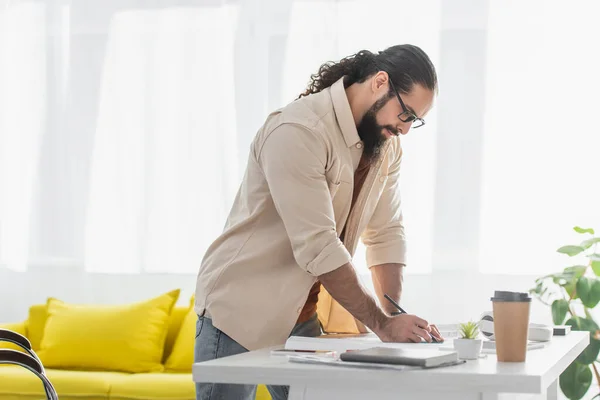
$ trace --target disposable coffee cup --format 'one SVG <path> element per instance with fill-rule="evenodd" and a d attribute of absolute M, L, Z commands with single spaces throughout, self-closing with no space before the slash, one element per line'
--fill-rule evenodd
<path fill-rule="evenodd" d="M 501 362 L 524 362 L 526 359 L 528 334 L 531 297 L 526 293 L 503 291 L 495 291 L 494 297 L 491 298 L 493 305 L 494 335 L 496 343 L 497 360 Z"/>

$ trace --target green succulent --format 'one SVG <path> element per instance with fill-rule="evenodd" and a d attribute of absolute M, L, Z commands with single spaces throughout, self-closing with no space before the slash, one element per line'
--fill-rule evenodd
<path fill-rule="evenodd" d="M 459 324 L 461 338 L 466 339 L 474 339 L 478 338 L 479 334 L 479 327 L 477 323 L 470 321 L 468 322 Z"/>

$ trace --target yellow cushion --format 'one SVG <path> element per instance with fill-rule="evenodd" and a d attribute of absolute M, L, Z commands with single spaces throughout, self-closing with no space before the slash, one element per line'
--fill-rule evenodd
<path fill-rule="evenodd" d="M 110 394 L 111 400 L 138 399 L 149 399 L 190 400 L 195 399 L 195 386 L 190 373 L 141 373 L 135 374 L 115 380 L 112 384 Z"/>
<path fill-rule="evenodd" d="M 40 349 L 40 345 L 44 330 L 47 318 L 47 304 L 39 304 L 37 305 L 33 305 L 29 310 L 29 317 L 27 322 L 28 334 L 28 339 L 30 340 L 32 347 L 36 352 Z"/>
<path fill-rule="evenodd" d="M 192 297 L 190 304 L 185 315 L 171 352 L 165 363 L 165 370 L 169 371 L 190 372 L 191 373 L 194 355 L 195 329 L 198 317 L 194 310 L 194 298 Z"/>
<path fill-rule="evenodd" d="M 168 331 L 167 336 L 165 343 L 165 348 L 163 356 L 163 364 L 166 360 L 171 352 L 183 321 L 188 311 L 188 307 L 184 306 L 175 306 L 172 311 L 169 323 Z"/>
<path fill-rule="evenodd" d="M 162 359 L 171 311 L 180 293 L 178 289 L 152 299 L 127 305 L 72 305 L 53 298 L 48 300 L 48 317 L 38 355 L 46 368 L 61 368 L 121 371 L 126 372 L 151 372 L 163 370 Z"/>
<path fill-rule="evenodd" d="M 61 400 L 79 399 L 94 400 L 104 400 L 108 399 L 111 385 L 112 382 L 128 375 L 123 373 L 115 372 L 64 371 L 60 370 L 46 369 L 46 374 L 56 390 Z M 30 399 L 40 400 L 45 398 L 42 383 L 34 374 L 24 368 L 16 366 L 12 366 L 2 369 L 0 383 L 0 398 L 4 400 L 9 398 Z"/>
<path fill-rule="evenodd" d="M 38 304 L 30 307 L 29 312 L 29 317 L 27 322 L 22 324 L 17 324 L 19 327 L 27 328 L 25 332 L 17 331 L 27 336 L 31 343 L 33 349 L 37 352 L 40 348 L 40 344 L 44 329 L 47 317 L 47 304 Z M 185 306 L 175 306 L 172 311 L 169 323 L 169 327 L 165 344 L 165 349 L 163 359 L 165 362 L 172 349 L 184 318 L 189 308 Z M 16 324 L 9 324 L 11 326 Z M 0 348 L 5 348 L 1 346 Z"/>
<path fill-rule="evenodd" d="M 6 329 L 20 334 L 27 337 L 26 326 L 25 321 L 20 323 L 10 323 L 0 324 L 0 329 Z M 21 347 L 5 341 L 0 341 L 0 349 L 10 349 L 14 350 L 23 351 Z M 1 366 L 5 364 L 0 364 Z"/>
<path fill-rule="evenodd" d="M 257 389 L 256 393 L 255 400 L 272 400 L 272 398 L 266 387 L 267 386 L 260 384 L 262 385 L 257 385 Z"/>

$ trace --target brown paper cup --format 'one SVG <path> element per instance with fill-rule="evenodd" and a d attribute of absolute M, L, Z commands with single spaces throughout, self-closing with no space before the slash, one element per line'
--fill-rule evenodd
<path fill-rule="evenodd" d="M 525 293 L 496 291 L 495 296 L 491 299 L 493 303 L 494 335 L 496 343 L 497 360 L 501 362 L 524 362 L 526 359 L 529 321 L 531 298 Z"/>

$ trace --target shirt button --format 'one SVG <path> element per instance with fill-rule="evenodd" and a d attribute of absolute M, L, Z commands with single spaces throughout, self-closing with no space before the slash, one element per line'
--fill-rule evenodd
<path fill-rule="evenodd" d="M 379 181 L 383 183 L 385 181 L 385 177 L 383 176 L 382 175 L 379 179 Z"/>
<path fill-rule="evenodd" d="M 301 307 L 297 309 L 297 313 L 301 313 L 302 309 L 302 307 Z"/>
<path fill-rule="evenodd" d="M 363 144 L 359 142 L 359 143 L 356 144 L 356 148 L 361 149 L 363 146 Z"/>

